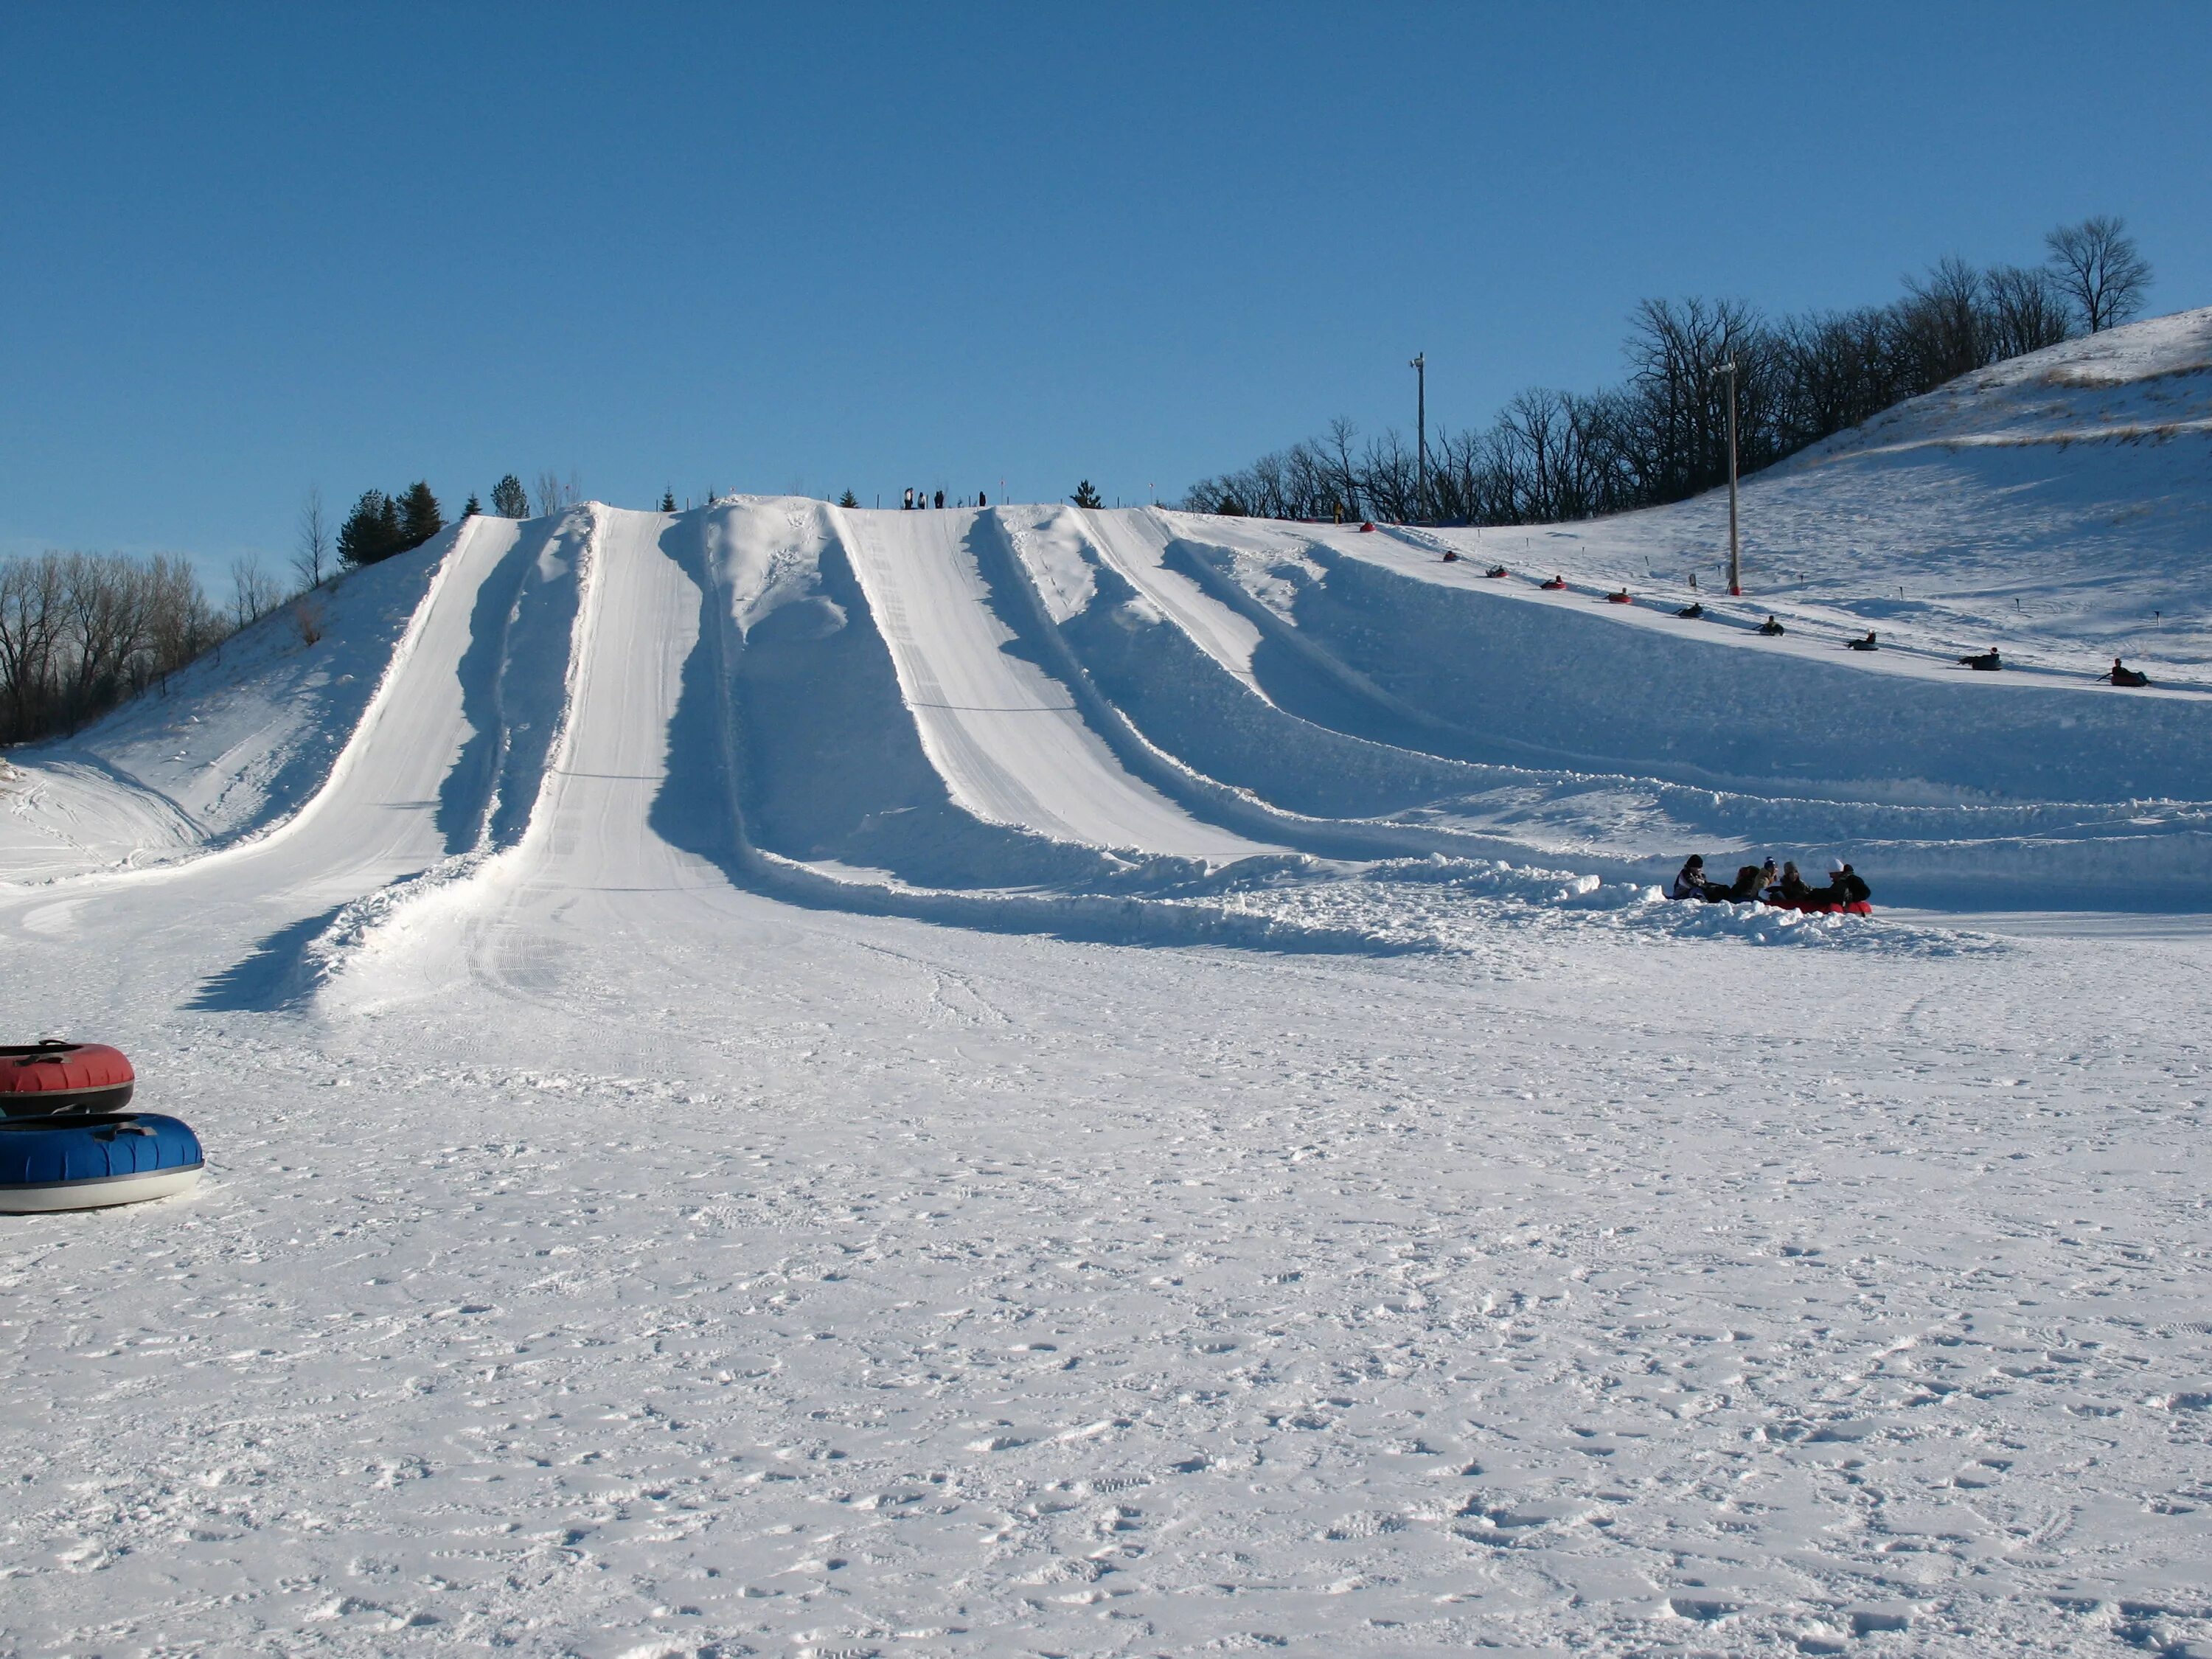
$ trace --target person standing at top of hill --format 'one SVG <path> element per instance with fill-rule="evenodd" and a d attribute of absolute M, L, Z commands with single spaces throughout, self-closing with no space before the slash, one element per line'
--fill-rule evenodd
<path fill-rule="evenodd" d="M 911 487 L 908 487 L 904 492 L 902 505 L 902 510 L 912 510 L 914 503 L 914 492 Z"/>
<path fill-rule="evenodd" d="M 941 489 L 935 492 L 934 501 L 934 507 L 938 509 L 943 509 L 945 504 L 945 492 Z"/>
<path fill-rule="evenodd" d="M 976 507 L 981 509 L 988 507 L 988 501 L 987 495 L 980 490 L 976 499 Z"/>

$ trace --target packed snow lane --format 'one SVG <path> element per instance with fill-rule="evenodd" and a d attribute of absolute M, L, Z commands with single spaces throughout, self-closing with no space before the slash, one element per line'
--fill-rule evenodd
<path fill-rule="evenodd" d="M 721 882 L 708 866 L 678 854 L 647 825 L 652 806 L 671 777 L 670 728 L 679 696 L 683 667 L 699 641 L 700 588 L 660 544 L 670 520 L 663 515 L 593 507 L 597 533 L 585 582 L 565 730 L 522 844 L 519 884 L 595 894 Z M 685 757 L 710 790 L 720 783 L 720 769 L 700 765 L 711 756 Z"/>
<path fill-rule="evenodd" d="M 929 756 L 958 801 L 980 817 L 1105 848 L 1126 848 L 1224 863 L 1274 849 L 1195 818 L 1126 770 L 1100 736 L 1085 725 L 1072 693 L 1035 661 L 1015 653 L 1016 632 L 999 614 L 969 541 L 981 515 L 971 512 L 878 513 L 845 511 L 838 514 L 848 552 L 894 662 Z"/>
<path fill-rule="evenodd" d="M 702 589 L 667 543 L 672 518 L 592 505 L 577 514 L 587 528 L 568 573 L 569 611 L 554 677 L 550 635 L 538 647 L 542 704 L 534 720 L 544 744 L 515 833 L 408 894 L 345 960 L 354 1004 L 411 997 L 423 982 L 475 982 L 500 995 L 544 1007 L 561 978 L 538 942 L 548 917 L 558 917 L 593 938 L 612 942 L 641 928 L 638 894 L 683 892 L 696 902 L 729 892 L 726 877 L 713 860 L 671 844 L 654 823 L 678 799 L 688 821 L 715 820 L 734 838 L 719 724 L 703 724 L 676 753 L 676 723 L 690 668 L 699 657 Z"/>
<path fill-rule="evenodd" d="M 1081 513 L 1066 509 L 1107 565 L 1176 626 L 1224 671 L 1257 694 L 1263 695 L 1254 674 L 1254 657 L 1262 638 L 1255 621 L 1209 595 L 1192 576 L 1169 567 L 1166 552 L 1176 534 L 1158 514 L 1151 511 Z"/>

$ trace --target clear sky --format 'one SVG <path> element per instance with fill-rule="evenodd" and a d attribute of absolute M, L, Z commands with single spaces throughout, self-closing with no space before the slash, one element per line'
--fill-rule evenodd
<path fill-rule="evenodd" d="M 1478 424 L 1523 385 L 1589 388 L 1618 378 L 1625 314 L 1641 296 L 1708 293 L 1783 310 L 1882 301 L 1935 257 L 2032 263 L 2048 227 L 2100 211 L 2124 214 L 2156 270 L 2154 312 L 2212 302 L 2212 7 L 2200 3 L 1779 5 L 880 6 L 18 3 L 0 9 L 0 552 L 55 546 L 283 557 L 310 483 L 340 509 L 363 489 L 427 478 L 451 509 L 506 471 L 575 471 L 587 495 L 630 506 L 736 489 L 896 497 L 903 484 L 1060 498 L 1087 476 L 1112 500 L 1165 495 L 1348 414 L 1365 428 L 1412 424 L 1412 353 L 1427 352 L 1432 422 Z"/>

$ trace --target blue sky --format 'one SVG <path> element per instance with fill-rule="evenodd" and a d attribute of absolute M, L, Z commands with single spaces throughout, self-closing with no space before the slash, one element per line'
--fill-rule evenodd
<path fill-rule="evenodd" d="M 17 4 L 0 11 L 0 551 L 58 546 L 283 557 L 310 483 L 333 504 L 425 476 L 451 508 L 507 471 L 574 470 L 589 495 L 635 507 L 726 489 L 896 495 L 905 483 L 1050 499 L 1089 477 L 1113 500 L 1164 495 L 1347 414 L 1366 428 L 1412 422 L 1412 352 L 1428 354 L 1431 422 L 1477 424 L 1524 385 L 1589 388 L 1617 378 L 1626 313 L 1644 295 L 1731 295 L 1776 311 L 1880 301 L 1936 256 L 2032 262 L 2050 225 L 2101 211 L 2124 214 L 2156 270 L 2154 312 L 2212 303 L 2212 6 L 2130 5 L 1033 7 Z"/>

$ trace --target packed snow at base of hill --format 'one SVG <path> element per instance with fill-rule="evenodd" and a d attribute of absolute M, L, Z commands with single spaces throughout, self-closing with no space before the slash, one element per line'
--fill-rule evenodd
<path fill-rule="evenodd" d="M 1706 623 L 1601 601 L 1619 550 L 1711 544 L 1711 501 L 1585 527 L 1565 596 L 1480 573 L 1500 532 L 1374 531 L 1048 507 L 869 514 L 767 496 L 672 515 L 590 506 L 528 523 L 479 518 L 338 585 L 312 646 L 275 618 L 68 744 L 11 752 L 0 781 L 0 1025 L 115 1042 L 209 1151 L 190 1196 L 82 1214 L 2 1218 L 0 1631 L 22 1653 L 1086 1654 L 2212 1653 L 2212 1323 L 2204 1309 L 2211 702 L 2188 678 L 2203 623 L 2184 515 L 2132 470 L 2155 460 L 2201 511 L 2206 436 L 2179 416 L 2160 442 L 2081 434 L 2203 393 L 2202 313 L 2005 366 L 1749 484 L 1746 522 L 1863 523 L 1765 640 L 1761 595 Z M 1661 897 L 1688 851 L 1714 866 L 1846 854 L 1875 888 L 1868 919 Z M 1947 467 L 2006 590 L 1882 469 Z M 1931 609 L 1878 655 L 1841 651 L 1895 571 L 1916 562 Z M 2017 672 L 1966 673 L 1942 655 L 2018 596 Z M 2077 673 L 2123 647 L 2154 670 L 2144 692 Z M 2135 559 L 2122 597 L 2093 602 L 2086 562 Z M 2136 602 L 2164 614 L 2161 653 L 2114 631 Z"/>

